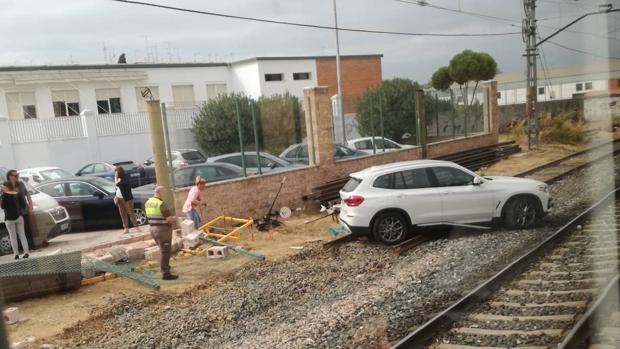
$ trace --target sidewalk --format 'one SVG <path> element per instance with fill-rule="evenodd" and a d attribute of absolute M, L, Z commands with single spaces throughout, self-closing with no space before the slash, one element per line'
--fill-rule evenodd
<path fill-rule="evenodd" d="M 31 257 L 45 256 L 58 250 L 65 252 L 79 251 L 86 252 L 93 251 L 97 249 L 119 244 L 123 244 L 150 239 L 150 235 L 148 232 L 148 226 L 142 226 L 142 233 L 123 233 L 123 229 L 105 230 L 86 232 L 65 234 L 49 240 L 49 246 L 44 248 L 40 248 L 30 254 Z M 14 256 L 10 254 L 0 257 L 0 262 L 4 262 L 13 260 Z"/>

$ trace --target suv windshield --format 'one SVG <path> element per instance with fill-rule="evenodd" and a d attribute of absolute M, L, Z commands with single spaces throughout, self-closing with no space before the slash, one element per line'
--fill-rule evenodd
<path fill-rule="evenodd" d="M 137 166 L 133 161 L 129 162 L 116 163 L 114 164 L 120 166 L 120 167 L 124 169 L 122 170 L 129 171 L 133 170 L 138 167 Z"/>
<path fill-rule="evenodd" d="M 351 177 L 347 183 L 346 183 L 342 189 L 343 192 L 351 192 L 357 188 L 362 181 L 362 180 L 357 178 Z"/>

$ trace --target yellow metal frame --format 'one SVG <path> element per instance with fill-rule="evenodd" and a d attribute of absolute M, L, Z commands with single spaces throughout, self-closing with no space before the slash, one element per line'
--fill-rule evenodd
<path fill-rule="evenodd" d="M 212 237 L 217 239 L 217 241 L 222 242 L 232 239 L 238 240 L 241 237 L 240 234 L 243 229 L 250 227 L 254 224 L 252 219 L 242 219 L 233 217 L 225 216 L 218 216 L 212 220 L 200 227 L 200 228 L 207 236 Z M 223 229 L 215 226 L 215 225 L 223 221 L 224 225 L 228 222 L 233 223 L 242 223 L 242 225 L 234 228 L 232 231 L 226 232 L 227 229 Z M 212 228 L 216 228 L 219 230 L 224 230 L 224 233 L 217 233 L 211 232 Z"/>

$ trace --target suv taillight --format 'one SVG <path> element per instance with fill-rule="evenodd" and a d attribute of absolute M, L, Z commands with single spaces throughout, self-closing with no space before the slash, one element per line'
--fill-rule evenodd
<path fill-rule="evenodd" d="M 354 195 L 343 200 L 346 205 L 350 207 L 355 207 L 360 206 L 363 202 L 365 197 Z"/>

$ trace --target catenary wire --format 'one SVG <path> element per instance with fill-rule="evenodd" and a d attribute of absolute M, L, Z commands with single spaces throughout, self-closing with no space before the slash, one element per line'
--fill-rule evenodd
<path fill-rule="evenodd" d="M 207 11 L 203 11 L 165 5 L 139 1 L 125 0 L 109 0 L 116 2 L 145 6 L 177 11 L 234 19 L 258 22 L 284 25 L 320 29 L 336 30 L 346 32 L 351 32 L 375 34 L 400 35 L 405 36 L 422 36 L 445 37 L 476 37 L 499 36 L 518 35 L 522 32 L 481 33 L 456 33 L 452 34 L 446 33 L 423 33 L 375 30 L 354 28 L 340 27 L 284 21 L 273 20 L 255 17 L 239 16 Z"/>

